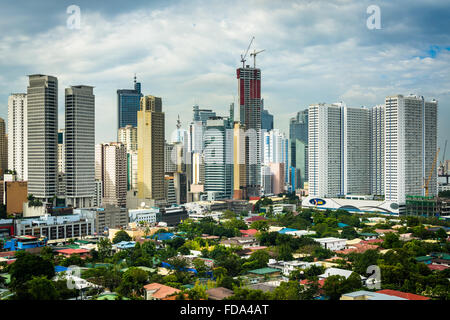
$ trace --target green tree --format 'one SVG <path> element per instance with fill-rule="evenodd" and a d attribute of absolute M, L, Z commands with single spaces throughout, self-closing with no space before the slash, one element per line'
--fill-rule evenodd
<path fill-rule="evenodd" d="M 264 220 L 260 220 L 253 222 L 250 226 L 250 228 L 255 229 L 259 231 L 266 232 L 269 228 L 268 222 Z"/>
<path fill-rule="evenodd" d="M 43 276 L 50 279 L 55 275 L 54 267 L 53 263 L 49 261 L 42 258 L 42 257 L 25 252 L 19 250 L 16 254 L 16 260 L 9 268 L 9 272 L 11 276 L 11 281 L 10 286 L 16 293 L 16 294 L 20 291 L 19 295 L 27 290 L 26 283 L 34 277 L 38 277 Z M 19 297 L 20 300 L 24 297 Z"/>
<path fill-rule="evenodd" d="M 293 260 L 293 254 L 292 256 L 293 251 L 289 245 L 287 244 L 282 244 L 284 245 L 280 245 L 277 249 L 278 256 L 277 257 L 278 260 L 286 261 L 290 261 Z"/>
<path fill-rule="evenodd" d="M 330 276 L 326 279 L 322 288 L 324 291 L 325 295 L 329 297 L 332 300 L 338 300 L 344 292 L 344 286 L 345 280 L 346 280 L 344 276 L 336 275 L 332 275 L 334 276 Z"/>
<path fill-rule="evenodd" d="M 53 281 L 48 279 L 46 276 L 35 276 L 27 282 L 28 294 L 28 298 L 31 300 L 58 300 L 59 294 L 57 290 Z"/>
<path fill-rule="evenodd" d="M 194 286 L 193 288 L 188 291 L 188 298 L 191 300 L 205 300 L 209 297 L 208 296 L 204 287 L 200 285 L 198 281 L 197 281 Z"/>
<path fill-rule="evenodd" d="M 108 238 L 102 238 L 98 241 L 97 246 L 99 259 L 103 261 L 106 258 L 111 256 L 112 252 L 112 245 Z"/>
<path fill-rule="evenodd" d="M 395 248 L 401 248 L 402 246 L 402 244 L 400 240 L 398 235 L 392 232 L 390 232 L 385 234 L 383 244 L 382 242 L 381 246 L 386 249 Z"/>
<path fill-rule="evenodd" d="M 131 238 L 126 231 L 122 230 L 119 230 L 115 235 L 112 241 L 113 244 L 116 244 L 123 241 L 129 241 L 133 240 Z"/>
<path fill-rule="evenodd" d="M 354 239 L 358 237 L 358 234 L 354 228 L 350 226 L 345 226 L 342 230 L 341 235 L 340 233 L 341 238 L 347 239 L 350 240 Z"/>
<path fill-rule="evenodd" d="M 208 267 L 206 265 L 204 260 L 196 258 L 197 259 L 194 259 L 192 263 L 193 263 L 194 267 L 198 274 L 198 277 L 206 277 L 206 272 L 208 271 Z"/>
<path fill-rule="evenodd" d="M 297 281 L 290 281 L 286 282 L 282 282 L 277 288 L 276 287 L 272 294 L 272 299 L 275 300 L 300 300 L 301 296 L 302 288 L 299 282 Z"/>
<path fill-rule="evenodd" d="M 133 296 L 138 297 L 144 295 L 144 286 L 147 282 L 149 277 L 148 273 L 145 271 L 135 267 L 131 267 L 123 274 L 121 283 L 117 289 L 118 293 L 124 296 Z"/>

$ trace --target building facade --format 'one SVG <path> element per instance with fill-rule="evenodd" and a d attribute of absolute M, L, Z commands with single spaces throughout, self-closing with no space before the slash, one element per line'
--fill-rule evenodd
<path fill-rule="evenodd" d="M 66 200 L 67 205 L 75 207 L 91 207 L 93 204 L 93 200 L 95 188 L 95 97 L 93 93 L 93 87 L 81 85 L 79 86 L 73 86 L 65 89 L 65 139 L 64 143 L 65 153 Z"/>
<path fill-rule="evenodd" d="M 28 181 L 28 148 L 27 143 L 28 139 L 27 124 L 27 95 L 23 93 L 9 95 L 8 101 L 8 169 L 16 171 L 17 179 L 21 181 Z"/>
<path fill-rule="evenodd" d="M 58 108 L 58 82 L 57 78 L 50 76 L 37 74 L 29 76 L 29 85 L 27 89 L 27 123 L 28 145 L 28 192 L 44 202 L 50 201 L 57 194 L 57 171 L 58 167 L 57 158 Z"/>

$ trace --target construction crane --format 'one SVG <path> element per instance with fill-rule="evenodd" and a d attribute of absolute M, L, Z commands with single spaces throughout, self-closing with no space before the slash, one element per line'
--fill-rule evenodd
<path fill-rule="evenodd" d="M 447 139 L 445 142 L 444 151 L 442 156 L 442 160 L 439 167 L 438 174 L 439 177 L 445 177 L 446 179 L 446 184 L 448 185 L 449 175 L 450 177 L 449 172 L 446 171 L 445 157 L 447 144 Z"/>
<path fill-rule="evenodd" d="M 436 153 L 434 159 L 431 170 L 430 171 L 428 178 L 425 182 L 423 187 L 425 190 L 425 196 L 428 197 L 429 195 L 429 184 L 431 180 L 433 173 L 434 169 L 435 171 L 435 166 L 436 162 L 438 159 L 438 155 L 440 151 L 440 148 L 438 148 Z"/>
<path fill-rule="evenodd" d="M 254 50 L 254 52 L 249 55 L 252 56 L 253 56 L 254 60 L 254 68 L 256 68 L 256 55 L 265 51 L 265 49 L 263 50 L 258 51 Z"/>
<path fill-rule="evenodd" d="M 251 45 L 252 44 L 255 37 L 253 36 L 247 49 L 247 50 L 244 55 L 241 55 L 241 61 L 243 65 L 243 68 L 245 68 L 245 65 L 246 59 L 245 59 L 247 55 Z"/>

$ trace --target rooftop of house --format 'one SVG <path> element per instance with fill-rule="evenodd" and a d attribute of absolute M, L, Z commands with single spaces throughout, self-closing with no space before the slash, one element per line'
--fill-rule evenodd
<path fill-rule="evenodd" d="M 375 292 L 378 293 L 394 296 L 395 296 L 409 300 L 430 300 L 430 298 L 423 296 L 410 293 L 403 292 L 395 290 L 387 289 L 383 289 L 385 290 L 380 290 Z"/>
<path fill-rule="evenodd" d="M 241 234 L 249 236 L 253 236 L 259 231 L 255 229 L 249 229 L 247 230 L 240 230 Z"/>
<path fill-rule="evenodd" d="M 275 273 L 277 273 L 281 271 L 278 269 L 266 267 L 267 268 L 261 268 L 248 271 L 248 273 L 256 274 L 261 275 L 265 275 Z"/>
<path fill-rule="evenodd" d="M 70 249 L 66 249 L 56 250 L 56 252 L 67 255 L 78 254 L 84 254 L 89 253 L 89 251 L 85 249 L 74 249 L 68 248 Z"/>
<path fill-rule="evenodd" d="M 245 219 L 246 222 L 253 222 L 262 220 L 266 220 L 268 219 L 262 216 L 255 216 Z"/>
<path fill-rule="evenodd" d="M 396 296 L 385 294 L 374 292 L 366 291 L 364 290 L 360 290 L 342 295 L 341 300 L 343 297 L 360 298 L 360 300 L 407 300 L 407 299 Z"/>
<path fill-rule="evenodd" d="M 151 296 L 157 299 L 161 299 L 173 294 L 176 293 L 180 292 L 180 290 L 172 287 L 157 283 L 152 283 L 144 286 L 145 291 L 156 291 Z"/>
<path fill-rule="evenodd" d="M 337 268 L 331 267 L 332 268 L 327 268 L 324 273 L 318 276 L 320 280 L 320 278 L 328 278 L 329 276 L 338 275 L 343 276 L 346 278 L 350 277 L 350 276 L 353 272 L 354 271 Z M 360 275 L 361 279 L 365 279 L 366 278 Z"/>
<path fill-rule="evenodd" d="M 434 270 L 438 271 L 442 271 L 445 270 L 449 268 L 448 266 L 442 265 L 428 264 L 427 267 L 431 270 L 436 271 Z"/>
<path fill-rule="evenodd" d="M 232 290 L 222 287 L 218 287 L 216 288 L 212 288 L 206 291 L 207 295 L 208 293 L 208 298 L 212 300 L 222 300 L 225 298 L 232 296 L 234 292 Z"/>

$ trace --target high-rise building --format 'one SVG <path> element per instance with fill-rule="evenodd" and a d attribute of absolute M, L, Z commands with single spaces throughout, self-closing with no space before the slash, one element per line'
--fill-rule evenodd
<path fill-rule="evenodd" d="M 3 175 L 8 168 L 8 141 L 6 133 L 6 125 L 4 119 L 0 118 L 0 176 L 4 176 Z"/>
<path fill-rule="evenodd" d="M 57 150 L 58 110 L 58 83 L 57 78 L 51 76 L 38 74 L 29 76 L 29 85 L 27 89 L 28 161 L 28 192 L 41 200 L 48 201 L 56 195 L 57 191 L 57 171 L 58 167 Z"/>
<path fill-rule="evenodd" d="M 133 127 L 132 125 L 128 125 L 126 126 L 118 129 L 118 142 L 120 142 L 126 146 L 127 152 L 132 152 L 137 151 L 137 127 Z"/>
<path fill-rule="evenodd" d="M 234 122 L 234 141 L 233 146 L 234 150 L 233 153 L 234 175 L 233 174 L 234 182 L 233 181 L 234 188 L 233 199 L 240 200 L 247 198 L 246 189 L 246 171 L 245 154 L 246 156 L 245 147 L 245 141 L 244 126 L 238 122 Z"/>
<path fill-rule="evenodd" d="M 121 143 L 116 142 L 112 142 L 107 144 L 97 144 L 95 147 L 95 179 L 101 181 L 103 200 L 104 205 L 108 204 L 122 207 L 126 207 L 127 191 L 127 155 L 125 146 Z M 100 184 L 96 184 L 98 189 Z"/>
<path fill-rule="evenodd" d="M 241 124 L 245 125 L 246 135 L 246 144 L 245 148 L 246 154 L 246 173 L 247 177 L 246 181 L 247 189 L 247 193 L 249 197 L 260 196 L 261 182 L 261 94 L 261 70 L 258 68 L 251 68 L 247 66 L 244 68 L 238 68 L 237 73 L 239 97 L 240 115 L 240 120 Z"/>
<path fill-rule="evenodd" d="M 264 131 L 270 131 L 274 129 L 273 122 L 273 115 L 269 113 L 269 111 L 265 109 L 264 108 L 264 99 L 262 99 L 261 112 L 261 130 Z"/>
<path fill-rule="evenodd" d="M 118 142 L 121 142 L 126 147 L 127 153 L 127 190 L 137 190 L 137 176 L 138 164 L 137 141 L 137 127 L 133 127 L 132 125 L 128 125 L 124 127 L 118 129 Z"/>
<path fill-rule="evenodd" d="M 212 117 L 216 117 L 216 112 L 215 112 L 210 109 L 200 109 L 198 105 L 194 105 L 193 108 L 193 121 L 196 122 L 196 121 L 200 121 L 205 125 L 207 120 Z"/>
<path fill-rule="evenodd" d="M 75 207 L 89 207 L 93 205 L 93 197 L 95 189 L 95 97 L 91 86 L 80 85 L 70 87 L 65 89 L 65 160 L 66 192 L 66 204 Z"/>
<path fill-rule="evenodd" d="M 59 129 L 58 132 L 58 174 L 61 174 L 65 172 L 65 129 Z"/>
<path fill-rule="evenodd" d="M 343 105 L 342 109 L 343 115 L 342 119 L 343 133 L 343 158 L 342 167 L 343 177 L 342 181 L 343 185 L 343 194 L 348 195 L 367 195 L 371 194 L 370 174 L 370 137 L 370 111 L 366 108 L 351 108 Z"/>
<path fill-rule="evenodd" d="M 136 77 L 134 77 L 134 89 L 121 89 L 117 90 L 118 122 L 118 129 L 124 127 L 128 125 L 135 127 L 137 126 L 137 113 L 140 109 L 140 100 L 142 96 L 141 89 L 141 83 L 136 82 Z"/>
<path fill-rule="evenodd" d="M 370 131 L 369 110 L 365 108 L 351 108 L 342 103 L 337 103 L 329 105 L 323 104 L 309 106 L 308 152 L 309 180 L 309 195 L 323 197 L 333 197 L 347 195 L 367 195 L 371 194 L 370 173 Z"/>
<path fill-rule="evenodd" d="M 289 162 L 290 170 L 292 173 L 289 179 L 288 179 L 292 189 L 293 190 L 304 188 L 304 183 L 308 181 L 308 108 L 297 113 L 295 117 L 291 118 L 289 124 L 290 157 Z"/>
<path fill-rule="evenodd" d="M 425 196 L 424 184 L 427 180 L 430 173 L 432 173 L 429 185 L 429 196 L 435 196 L 437 192 L 437 179 L 436 170 L 431 171 L 437 148 L 437 101 L 426 102 L 422 96 L 408 96 L 398 95 L 385 97 L 385 168 L 385 199 L 399 204 L 401 213 L 406 201 L 406 196 Z"/>
<path fill-rule="evenodd" d="M 164 169 L 165 131 L 164 114 L 162 111 L 162 102 L 161 98 L 148 95 L 141 99 L 141 106 L 138 112 L 138 198 L 152 200 L 164 200 L 165 196 L 164 187 Z"/>
<path fill-rule="evenodd" d="M 384 112 L 385 108 L 384 105 L 377 105 L 370 109 L 370 124 L 371 144 L 370 142 L 371 149 L 370 156 L 371 194 L 379 196 L 384 195 L 384 159 L 385 151 L 384 130 L 385 132 L 384 123 Z"/>
<path fill-rule="evenodd" d="M 204 152 L 205 170 L 205 192 L 211 193 L 211 192 L 215 193 L 215 199 L 231 199 L 233 195 L 233 131 L 229 126 L 229 121 L 220 117 L 217 117 L 208 119 L 206 125 L 207 129 L 205 133 L 205 148 Z"/>
<path fill-rule="evenodd" d="M 313 196 L 324 197 L 334 197 L 343 195 L 343 121 L 343 109 L 341 104 L 319 104 L 309 106 L 308 123 L 308 155 L 309 159 L 308 163 L 309 167 L 309 194 Z"/>
<path fill-rule="evenodd" d="M 22 181 L 28 181 L 28 149 L 27 142 L 28 144 L 27 133 L 27 95 L 23 93 L 9 95 L 8 103 L 8 169 L 16 171 L 17 180 Z"/>

